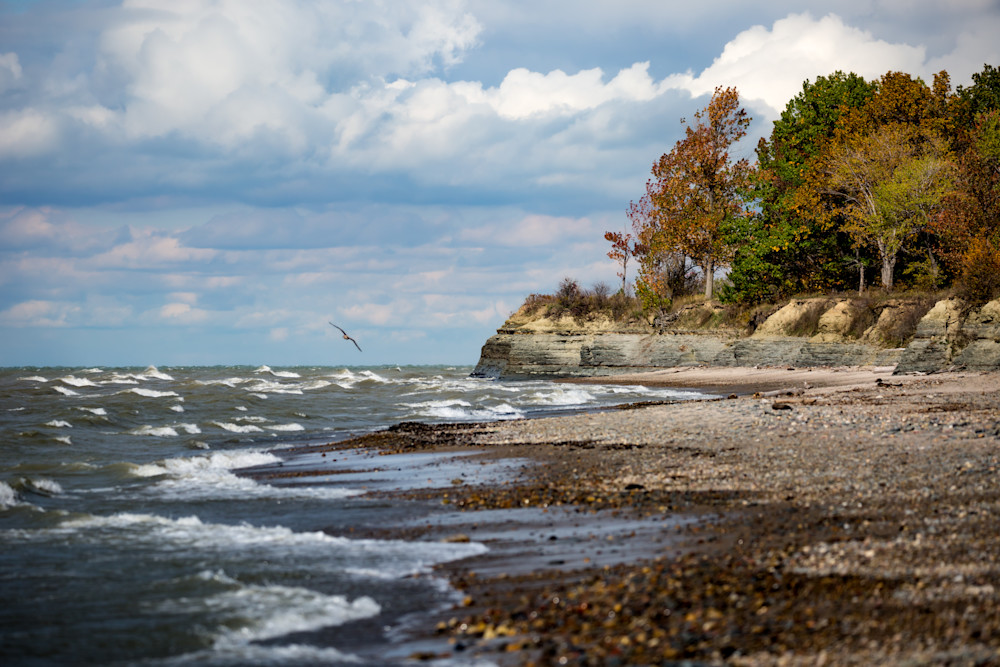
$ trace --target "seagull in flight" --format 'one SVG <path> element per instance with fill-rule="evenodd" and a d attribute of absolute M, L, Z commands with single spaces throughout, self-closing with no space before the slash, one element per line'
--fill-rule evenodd
<path fill-rule="evenodd" d="M 362 351 L 360 347 L 356 341 L 351 337 L 340 327 L 336 325 L 329 321 L 329 324 L 340 331 L 343 335 L 343 339 L 351 341 L 356 346 L 359 351 Z"/>

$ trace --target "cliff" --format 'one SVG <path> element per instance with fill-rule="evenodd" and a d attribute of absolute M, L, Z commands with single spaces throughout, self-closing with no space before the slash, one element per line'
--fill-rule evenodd
<path fill-rule="evenodd" d="M 894 299 L 873 306 L 866 300 L 842 298 L 795 299 L 757 323 L 741 327 L 727 326 L 721 308 L 703 305 L 689 306 L 656 327 L 643 323 L 621 324 L 605 319 L 582 320 L 566 317 L 555 320 L 518 310 L 484 345 L 473 376 L 509 378 L 606 376 L 680 366 L 895 366 L 895 373 L 932 372 L 956 366 L 976 370 L 1000 370 L 1000 301 L 994 301 L 974 310 L 957 300 Z"/>

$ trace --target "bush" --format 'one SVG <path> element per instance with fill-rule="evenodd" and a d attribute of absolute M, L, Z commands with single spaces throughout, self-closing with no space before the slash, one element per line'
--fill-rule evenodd
<path fill-rule="evenodd" d="M 526 315 L 532 315 L 544 309 L 543 315 L 554 320 L 569 315 L 581 322 L 589 317 L 602 315 L 614 321 L 629 321 L 640 318 L 641 310 L 638 300 L 622 292 L 611 294 L 611 289 L 606 283 L 598 282 L 588 290 L 582 289 L 577 281 L 566 277 L 561 282 L 555 295 L 546 295 L 532 294 L 527 297 L 522 308 Z"/>
<path fill-rule="evenodd" d="M 958 289 L 958 295 L 972 306 L 979 306 L 995 298 L 1000 295 L 1000 250 L 992 243 L 986 239 L 979 238 L 972 241 L 962 259 L 962 272 Z"/>

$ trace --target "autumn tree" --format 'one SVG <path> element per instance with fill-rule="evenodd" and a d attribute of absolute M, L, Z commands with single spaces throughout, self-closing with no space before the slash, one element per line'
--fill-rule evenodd
<path fill-rule="evenodd" d="M 893 288 L 895 265 L 900 252 L 911 238 L 926 229 L 932 214 L 938 211 L 953 185 L 951 164 L 947 160 L 943 139 L 930 130 L 903 123 L 890 123 L 867 134 L 846 136 L 831 152 L 826 164 L 831 192 L 843 196 L 847 202 L 848 223 L 845 228 L 859 244 L 870 244 L 877 248 L 881 265 L 881 283 L 886 290 Z"/>
<path fill-rule="evenodd" d="M 838 71 L 828 76 L 818 76 L 814 82 L 805 81 L 800 92 L 788 102 L 779 119 L 775 121 L 769 138 L 760 140 L 757 149 L 757 169 L 754 181 L 754 193 L 759 205 L 756 215 L 746 217 L 731 227 L 731 243 L 736 249 L 729 277 L 730 283 L 723 294 L 723 300 L 752 303 L 818 289 L 842 289 L 848 281 L 849 272 L 867 263 L 867 259 L 857 253 L 839 224 L 823 224 L 802 205 L 800 192 L 834 134 L 841 114 L 862 107 L 878 88 L 857 74 Z M 815 205 L 832 208 L 829 196 L 818 192 Z"/>
<path fill-rule="evenodd" d="M 748 190 L 751 168 L 748 159 L 733 160 L 730 150 L 745 135 L 751 119 L 740 106 L 737 89 L 718 87 L 707 107 L 695 114 L 695 124 L 686 127 L 684 138 L 676 142 L 672 150 L 664 155 L 652 166 L 652 177 L 647 183 L 646 201 L 649 209 L 647 234 L 650 251 L 656 256 L 666 252 L 676 252 L 692 258 L 702 271 L 705 282 L 705 295 L 708 300 L 714 296 L 714 272 L 727 264 L 732 254 L 732 249 L 726 241 L 727 224 L 746 215 L 744 200 Z"/>
<path fill-rule="evenodd" d="M 609 258 L 616 261 L 621 267 L 621 271 L 616 274 L 622 279 L 621 293 L 625 294 L 627 282 L 627 269 L 629 258 L 640 256 L 644 252 L 644 248 L 641 242 L 633 238 L 632 234 L 613 231 L 609 231 L 605 233 L 605 239 L 612 244 L 612 248 L 607 254 Z"/>
<path fill-rule="evenodd" d="M 638 274 L 635 282 L 636 294 L 647 311 L 661 311 L 667 308 L 675 296 L 689 293 L 692 281 L 688 258 L 683 254 L 662 241 L 662 232 L 653 221 L 653 207 L 648 194 L 636 201 L 630 202 L 627 214 L 632 226 L 635 237 L 634 255 L 638 262 Z"/>

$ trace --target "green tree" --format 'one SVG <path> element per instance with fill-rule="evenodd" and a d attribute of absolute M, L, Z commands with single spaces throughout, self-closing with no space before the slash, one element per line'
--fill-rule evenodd
<path fill-rule="evenodd" d="M 729 278 L 730 284 L 723 296 L 725 300 L 752 303 L 816 289 L 842 288 L 852 262 L 860 261 L 850 247 L 850 239 L 835 225 L 821 224 L 803 203 L 800 191 L 834 134 L 841 115 L 848 110 L 862 107 L 878 88 L 855 74 L 838 71 L 828 76 L 818 76 L 814 82 L 804 81 L 801 92 L 790 100 L 774 125 L 769 139 L 762 139 L 757 146 L 758 168 L 755 176 L 754 191 L 759 203 L 759 214 L 738 221 L 730 227 L 730 242 L 736 249 Z M 833 207 L 829 196 L 820 193 L 815 206 Z"/>
<path fill-rule="evenodd" d="M 864 135 L 847 137 L 835 147 L 827 159 L 828 182 L 832 192 L 846 199 L 848 220 L 845 230 L 861 245 L 871 244 L 877 249 L 881 266 L 881 283 L 886 290 L 893 289 L 894 271 L 899 254 L 910 240 L 927 227 L 932 215 L 941 208 L 945 198 L 953 187 L 952 167 L 947 158 L 943 139 L 931 130 L 904 123 L 890 123 Z"/>
<path fill-rule="evenodd" d="M 729 150 L 745 135 L 751 119 L 740 105 L 736 89 L 718 87 L 706 108 L 696 113 L 694 126 L 686 126 L 684 138 L 676 142 L 672 150 L 664 155 L 653 165 L 652 177 L 648 182 L 644 207 L 648 207 L 647 223 L 650 227 L 641 237 L 654 257 L 674 252 L 690 257 L 701 268 L 705 281 L 705 297 L 710 300 L 714 294 L 714 272 L 728 263 L 733 251 L 726 239 L 727 224 L 746 215 L 745 198 L 748 191 L 751 169 L 748 159 L 733 160 Z"/>

